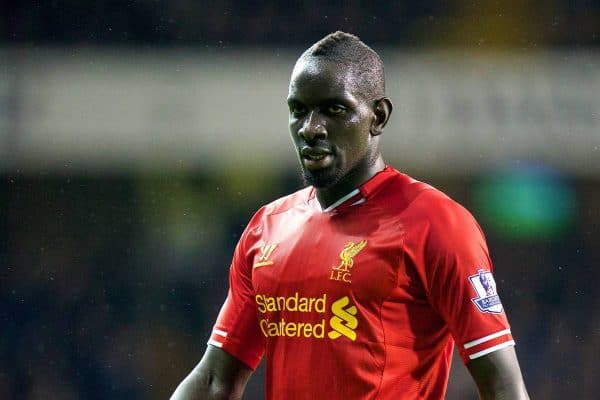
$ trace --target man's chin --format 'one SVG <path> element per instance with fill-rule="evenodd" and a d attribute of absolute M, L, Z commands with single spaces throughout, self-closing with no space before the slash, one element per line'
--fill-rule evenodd
<path fill-rule="evenodd" d="M 334 171 L 330 170 L 322 170 L 310 171 L 303 168 L 303 179 L 306 185 L 310 185 L 316 188 L 326 188 L 331 186 L 335 184 L 339 181 L 339 178 Z"/>

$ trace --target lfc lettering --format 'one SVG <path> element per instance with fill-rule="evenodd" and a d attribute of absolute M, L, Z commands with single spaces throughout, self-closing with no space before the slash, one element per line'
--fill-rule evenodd
<path fill-rule="evenodd" d="M 346 270 L 334 268 L 332 268 L 329 279 L 331 280 L 347 282 L 347 283 L 351 283 L 351 273 Z"/>

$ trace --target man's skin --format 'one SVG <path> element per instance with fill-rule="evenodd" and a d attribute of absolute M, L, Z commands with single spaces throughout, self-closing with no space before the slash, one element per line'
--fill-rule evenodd
<path fill-rule="evenodd" d="M 357 76 L 347 66 L 309 56 L 300 59 L 294 69 L 289 87 L 288 104 L 290 111 L 290 131 L 306 181 L 315 186 L 318 200 L 324 209 L 372 177 L 385 167 L 379 148 L 379 138 L 392 112 L 392 102 L 386 97 L 372 96 L 362 90 Z M 171 400 L 194 399 L 213 400 L 220 399 L 240 399 L 252 371 L 249 367 L 221 349 L 209 345 L 201 361 L 177 388 Z M 475 382 L 482 400 L 529 400 L 513 346 L 507 347 L 476 359 L 468 363 L 467 367 Z"/>
<path fill-rule="evenodd" d="M 172 395 L 171 400 L 230 400 L 241 399 L 245 387 L 253 371 L 247 366 L 240 361 L 223 350 L 209 344 L 205 353 L 201 360 L 191 372 L 180 384 Z"/>

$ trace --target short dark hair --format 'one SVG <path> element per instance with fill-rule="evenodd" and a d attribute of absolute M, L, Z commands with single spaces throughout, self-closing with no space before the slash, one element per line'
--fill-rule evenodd
<path fill-rule="evenodd" d="M 373 99 L 385 96 L 385 76 L 383 62 L 378 54 L 355 35 L 340 31 L 336 31 L 327 35 L 307 49 L 302 55 L 300 59 L 312 57 L 320 58 L 350 67 L 352 71 L 360 80 L 361 89 L 368 98 Z"/>

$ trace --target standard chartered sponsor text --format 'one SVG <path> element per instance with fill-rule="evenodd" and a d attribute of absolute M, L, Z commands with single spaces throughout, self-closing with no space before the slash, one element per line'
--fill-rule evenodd
<path fill-rule="evenodd" d="M 318 323 L 290 322 L 285 321 L 285 319 L 276 322 L 272 322 L 267 318 L 259 320 L 260 329 L 266 337 L 273 336 L 300 337 L 308 338 L 312 337 L 320 339 L 324 338 L 325 328 L 325 319 L 323 319 Z"/>
<path fill-rule="evenodd" d="M 265 314 L 266 313 L 287 311 L 290 312 L 324 314 L 326 311 L 327 295 L 325 294 L 319 297 L 308 297 L 300 296 L 297 291 L 293 296 L 276 296 L 256 295 L 255 298 L 259 313 Z M 263 318 L 259 320 L 259 325 L 262 332 L 266 337 L 275 336 L 314 338 L 320 339 L 325 337 L 325 319 L 315 322 L 306 322 L 286 321 L 284 317 L 280 320 L 274 321 L 269 318 Z"/>
<path fill-rule="evenodd" d="M 263 314 L 263 318 L 259 317 L 259 326 L 264 337 L 288 337 L 325 339 L 326 318 L 313 317 L 319 314 L 325 314 L 328 309 L 327 302 L 327 293 L 317 297 L 304 297 L 297 292 L 290 296 L 280 296 L 256 295 L 255 299 L 259 314 Z M 343 296 L 331 304 L 331 310 L 332 316 L 329 321 L 329 328 L 328 337 L 335 340 L 343 336 L 353 341 L 357 340 L 355 329 L 358 327 L 357 308 L 352 305 L 348 296 Z M 298 315 L 298 321 L 292 316 Z"/>
<path fill-rule="evenodd" d="M 297 291 L 293 296 L 282 296 L 274 297 L 263 295 L 256 295 L 255 299 L 260 313 L 280 311 L 287 311 L 309 313 L 313 312 L 324 313 L 326 305 L 326 294 L 324 294 L 320 297 L 301 297 Z"/>

